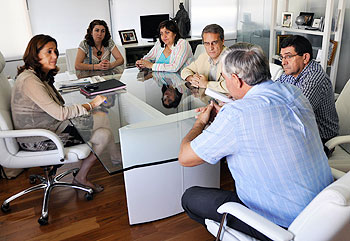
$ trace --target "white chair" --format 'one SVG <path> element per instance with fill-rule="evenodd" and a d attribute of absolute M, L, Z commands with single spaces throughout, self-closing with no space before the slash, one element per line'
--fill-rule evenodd
<path fill-rule="evenodd" d="M 273 223 L 249 209 L 241 204 L 230 202 L 223 204 L 218 208 L 218 212 L 222 214 L 227 213 L 236 217 L 262 233 L 273 240 L 315 241 L 342 240 L 349 240 L 350 234 L 350 171 L 346 174 L 333 169 L 332 173 L 336 180 L 317 195 L 297 217 L 292 223 L 287 230 Z M 223 227 L 217 240 L 230 241 L 228 240 L 252 241 L 257 240 L 245 234 L 226 226 L 225 222 L 221 222 Z M 209 232 L 215 236 L 218 234 L 220 223 L 207 219 L 205 221 Z"/>
<path fill-rule="evenodd" d="M 59 72 L 57 73 L 63 73 L 67 71 L 66 57 L 65 56 L 63 57 L 64 56 L 59 56 L 57 60 L 57 65 L 59 68 Z"/>
<path fill-rule="evenodd" d="M 124 62 L 123 66 L 119 66 L 124 68 L 122 69 L 125 69 L 127 64 L 126 53 L 125 47 L 121 45 L 116 44 L 116 45 L 124 60 Z M 111 62 L 115 61 L 114 57 L 115 56 L 111 55 Z"/>
<path fill-rule="evenodd" d="M 50 194 L 53 188 L 58 187 L 68 187 L 82 190 L 86 192 L 86 199 L 92 200 L 93 189 L 60 181 L 63 177 L 71 173 L 75 174 L 79 171 L 78 167 L 55 176 L 57 168 L 66 163 L 73 163 L 85 158 L 90 154 L 90 148 L 85 144 L 83 144 L 65 148 L 57 135 L 50 131 L 43 129 L 14 130 L 12 121 L 10 104 L 11 102 L 11 88 L 7 79 L 2 73 L 5 63 L 3 56 L 0 51 L 0 157 L 0 165 L 7 168 L 19 168 L 44 167 L 45 177 L 34 175 L 30 177 L 31 184 L 35 182 L 39 179 L 41 183 L 31 187 L 10 197 L 4 201 L 1 207 L 2 212 L 6 212 L 10 210 L 10 202 L 23 195 L 37 190 L 44 189 L 44 195 L 41 216 L 38 221 L 41 225 L 48 224 L 48 205 Z M 52 140 L 57 145 L 57 150 L 43 151 L 33 152 L 21 150 L 16 140 L 17 137 L 27 137 L 30 136 L 43 136 Z"/>
<path fill-rule="evenodd" d="M 332 154 L 329 158 L 329 165 L 334 168 L 346 172 L 350 170 L 350 79 L 346 84 L 338 97 L 336 103 L 336 109 L 338 114 L 339 120 L 339 136 L 333 138 L 326 143 L 326 146 L 330 149 L 336 148 Z"/>
<path fill-rule="evenodd" d="M 195 50 L 195 52 L 193 58 L 195 61 L 198 57 L 198 56 L 206 51 L 204 45 L 202 44 L 198 44 Z"/>
<path fill-rule="evenodd" d="M 271 75 L 271 79 L 274 81 L 278 79 L 282 74 L 283 73 L 283 69 L 282 66 L 272 63 L 269 63 L 270 71 Z"/>
<path fill-rule="evenodd" d="M 66 54 L 65 52 L 66 58 L 67 71 L 71 74 L 72 74 L 76 73 L 75 66 L 75 62 L 78 49 L 79 48 L 72 48 L 70 49 L 66 49 Z"/>

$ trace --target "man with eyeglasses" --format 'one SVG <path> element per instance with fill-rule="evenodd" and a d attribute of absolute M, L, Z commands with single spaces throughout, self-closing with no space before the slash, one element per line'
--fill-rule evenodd
<path fill-rule="evenodd" d="M 221 75 L 221 69 L 220 58 L 222 53 L 224 49 L 224 31 L 222 27 L 216 24 L 210 24 L 205 27 L 202 32 L 202 36 L 203 44 L 205 48 L 206 52 L 201 54 L 196 60 L 182 70 L 181 74 L 181 78 L 191 83 L 192 86 L 203 88 L 208 88 L 224 93 L 228 93 L 225 83 L 224 79 Z"/>
<path fill-rule="evenodd" d="M 339 121 L 335 106 L 334 94 L 331 82 L 328 76 L 322 68 L 320 64 L 313 60 L 312 45 L 305 37 L 299 35 L 295 35 L 287 38 L 282 41 L 281 46 L 280 60 L 281 60 L 284 72 L 277 80 L 279 82 L 292 84 L 300 88 L 310 102 L 314 112 L 318 126 L 320 136 L 323 143 L 324 144 L 332 138 L 338 135 L 339 127 Z M 328 156 L 333 150 L 329 150 L 325 145 L 324 150 Z"/>
<path fill-rule="evenodd" d="M 230 171 L 235 183 L 233 190 L 226 190 L 196 186 L 188 188 L 182 196 L 182 206 L 189 217 L 205 226 L 205 218 L 220 222 L 222 215 L 217 212 L 217 208 L 224 203 L 229 202 L 239 203 L 278 225 L 287 228 L 299 214 L 317 194 L 333 181 L 331 170 L 320 139 L 314 114 L 310 103 L 298 88 L 292 85 L 272 81 L 268 61 L 261 48 L 249 43 L 237 43 L 230 47 L 222 56 L 222 73 L 231 96 L 237 100 L 220 107 L 213 103 L 205 107 L 197 109 L 198 115 L 192 128 L 182 140 L 178 160 L 183 166 L 190 167 L 200 165 L 204 163 L 215 164 L 225 157 Z M 226 225 L 261 240 L 271 240 L 234 216 L 228 215 Z"/>

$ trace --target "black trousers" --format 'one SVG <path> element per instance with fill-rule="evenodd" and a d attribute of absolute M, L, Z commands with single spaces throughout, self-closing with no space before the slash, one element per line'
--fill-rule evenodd
<path fill-rule="evenodd" d="M 217 208 L 224 203 L 229 202 L 236 202 L 244 205 L 240 199 L 235 191 L 228 191 L 215 188 L 207 188 L 194 186 L 186 190 L 182 197 L 182 206 L 185 211 L 189 216 L 192 219 L 200 223 L 205 226 L 205 219 L 207 218 L 216 221 L 220 223 L 223 216 L 217 212 Z M 227 225 L 232 228 L 236 230 L 244 233 L 261 240 L 272 240 L 267 237 L 253 228 L 236 218 L 231 215 L 227 215 Z"/>

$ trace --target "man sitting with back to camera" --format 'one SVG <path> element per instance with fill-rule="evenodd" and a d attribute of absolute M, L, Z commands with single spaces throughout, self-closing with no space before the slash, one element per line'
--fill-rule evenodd
<path fill-rule="evenodd" d="M 299 214 L 317 194 L 333 181 L 330 168 L 320 139 L 314 114 L 311 105 L 299 89 L 294 86 L 272 81 L 268 61 L 260 47 L 247 43 L 237 43 L 229 48 L 222 57 L 222 74 L 226 81 L 226 85 L 231 96 L 237 100 L 220 107 L 213 103 L 197 110 L 199 114 L 193 127 L 182 141 L 178 159 L 183 166 L 196 166 L 206 162 L 214 165 L 225 156 L 232 176 L 235 181 L 235 188 L 232 192 L 215 188 L 193 187 L 186 190 L 182 198 L 182 205 L 186 213 L 194 220 L 204 225 L 207 218 L 220 222 L 223 215 L 217 213 L 217 208 L 225 202 L 238 202 L 278 225 L 287 228 Z M 228 226 L 261 240 L 270 239 L 238 219 L 230 215 L 226 218 Z M 211 118 L 216 115 L 215 120 Z M 211 122 L 210 126 L 204 129 Z"/>
<path fill-rule="evenodd" d="M 220 61 L 221 55 L 224 49 L 224 31 L 222 27 L 216 24 L 210 24 L 205 27 L 202 31 L 202 38 L 205 49 L 205 53 L 202 53 L 198 58 L 185 68 L 181 72 L 181 78 L 191 83 L 192 86 L 203 88 L 208 88 L 224 93 L 228 93 L 228 91 L 225 84 L 224 79 L 221 75 L 221 65 Z"/>
<path fill-rule="evenodd" d="M 283 40 L 281 44 L 281 54 L 280 58 L 284 71 L 284 73 L 276 80 L 280 82 L 292 84 L 300 88 L 305 96 L 310 102 L 315 114 L 321 139 L 323 144 L 332 138 L 338 135 L 339 127 L 339 121 L 335 106 L 334 94 L 331 81 L 328 76 L 322 68 L 320 64 L 313 60 L 312 47 L 311 43 L 304 37 L 299 35 L 294 35 Z M 331 153 L 325 145 L 324 150 L 327 155 Z"/>

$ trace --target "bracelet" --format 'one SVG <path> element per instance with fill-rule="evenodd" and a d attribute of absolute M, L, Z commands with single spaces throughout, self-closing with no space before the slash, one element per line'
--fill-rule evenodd
<path fill-rule="evenodd" d="M 89 111 L 91 111 L 93 109 L 92 105 L 88 102 L 86 103 L 89 105 L 90 109 Z"/>
<path fill-rule="evenodd" d="M 92 64 L 92 69 L 94 72 L 94 64 Z"/>

